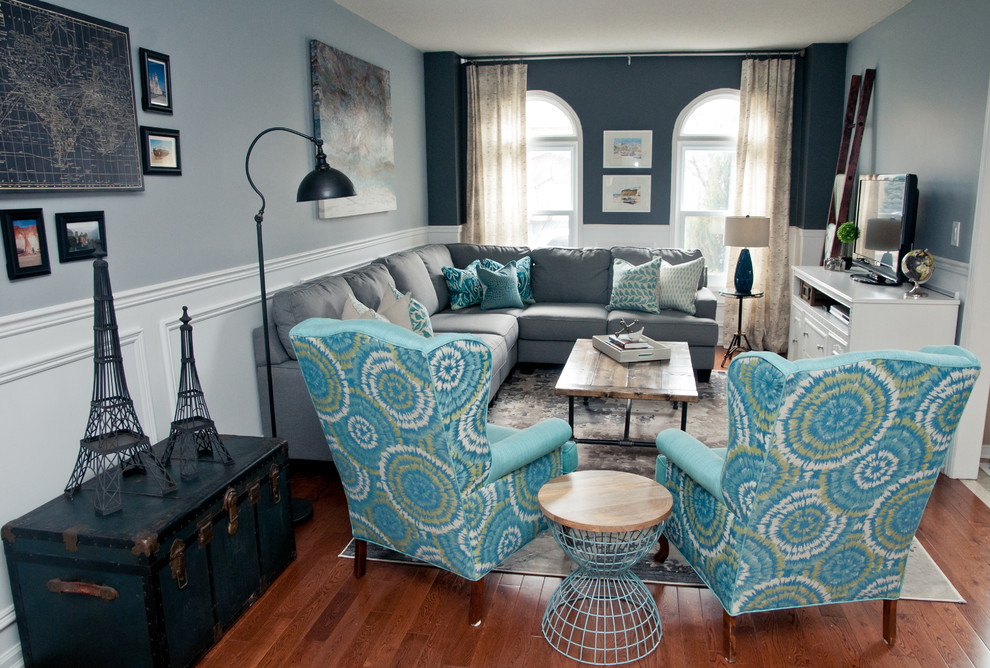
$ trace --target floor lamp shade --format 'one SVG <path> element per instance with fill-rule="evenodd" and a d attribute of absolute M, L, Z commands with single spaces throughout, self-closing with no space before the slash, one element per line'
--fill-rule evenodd
<path fill-rule="evenodd" d="M 735 292 L 744 294 L 752 292 L 754 276 L 752 261 L 749 247 L 769 247 L 769 226 L 770 220 L 767 216 L 728 216 L 725 220 L 725 246 L 742 247 L 736 265 L 736 269 L 734 277 L 734 286 Z"/>

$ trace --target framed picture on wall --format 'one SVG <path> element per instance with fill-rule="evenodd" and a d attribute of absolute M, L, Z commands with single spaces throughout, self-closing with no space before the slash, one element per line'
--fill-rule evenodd
<path fill-rule="evenodd" d="M 173 114 L 171 85 L 170 62 L 167 55 L 141 48 L 139 50 L 142 90 L 142 108 L 146 111 L 172 115 Z"/>
<path fill-rule="evenodd" d="M 106 235 L 103 211 L 60 213 L 55 215 L 59 258 L 61 263 L 88 259 L 94 257 L 98 245 L 106 251 Z"/>
<path fill-rule="evenodd" d="M 33 276 L 50 274 L 50 270 L 42 209 L 0 210 L 0 224 L 5 252 L 8 278 L 12 280 Z"/>
<path fill-rule="evenodd" d="M 604 156 L 603 167 L 608 168 L 652 168 L 652 131 L 604 131 L 604 141 L 603 152 Z"/>
<path fill-rule="evenodd" d="M 180 134 L 178 130 L 141 126 L 143 173 L 147 175 L 159 174 L 172 175 L 181 175 L 181 162 L 179 138 Z"/>
<path fill-rule="evenodd" d="M 617 175 L 615 176 L 603 176 L 603 212 L 651 212 L 651 175 Z"/>

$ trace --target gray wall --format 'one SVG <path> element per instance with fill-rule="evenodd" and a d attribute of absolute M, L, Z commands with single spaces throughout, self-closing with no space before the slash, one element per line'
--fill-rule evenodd
<path fill-rule="evenodd" d="M 919 180 L 920 201 L 916 246 L 927 247 L 937 255 L 964 262 L 969 260 L 980 164 L 990 68 L 990 51 L 987 47 L 987 30 L 990 26 L 990 3 L 985 0 L 914 0 L 903 9 L 852 41 L 848 47 L 847 78 L 868 68 L 877 68 L 877 78 L 859 165 L 859 173 L 917 173 Z M 950 246 L 951 221 L 962 222 L 960 247 Z"/>
<path fill-rule="evenodd" d="M 252 176 L 268 200 L 264 229 L 266 257 L 270 259 L 426 224 L 426 200 L 423 62 L 422 53 L 337 5 L 323 0 L 200 2 L 193 0 L 59 0 L 58 5 L 128 27 L 130 32 L 138 124 L 177 129 L 181 132 L 182 176 L 146 176 L 144 192 L 28 195 L 0 194 L 0 208 L 43 208 L 53 274 L 11 282 L 0 276 L 0 316 L 92 297 L 92 266 L 87 261 L 59 265 L 55 234 L 55 212 L 105 210 L 111 278 L 115 292 L 258 262 L 253 217 L 261 203 L 244 178 L 244 156 L 253 137 L 268 126 L 287 126 L 311 135 L 313 128 L 308 41 L 314 38 L 390 71 L 398 211 L 325 221 L 318 219 L 316 203 L 295 203 L 295 191 L 301 178 L 314 166 L 312 144 L 285 133 L 270 133 L 259 142 L 252 155 Z M 137 55 L 139 46 L 170 55 L 174 112 L 172 116 L 141 111 Z M 330 163 L 334 164 L 334 146 L 325 147 Z"/>

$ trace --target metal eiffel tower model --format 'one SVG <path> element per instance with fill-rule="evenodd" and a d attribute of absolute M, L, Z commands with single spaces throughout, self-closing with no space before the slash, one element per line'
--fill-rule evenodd
<path fill-rule="evenodd" d="M 170 464 L 173 449 L 178 445 L 177 457 L 179 461 L 181 479 L 194 479 L 198 474 L 199 456 L 212 456 L 227 465 L 232 465 L 234 461 L 223 444 L 208 410 L 196 368 L 194 356 L 191 320 L 187 308 L 183 305 L 183 314 L 180 319 L 181 347 L 181 370 L 176 409 L 163 459 L 166 466 Z"/>
<path fill-rule="evenodd" d="M 141 428 L 125 380 L 121 349 L 105 252 L 98 247 L 94 264 L 94 360 L 95 372 L 90 414 L 75 466 L 65 490 L 66 495 L 70 497 L 80 489 L 88 471 L 95 472 L 96 486 L 95 510 L 98 514 L 107 515 L 122 509 L 121 480 L 125 469 L 142 469 L 163 495 L 175 489 L 176 484 L 160 461 L 155 457 L 148 438 Z"/>

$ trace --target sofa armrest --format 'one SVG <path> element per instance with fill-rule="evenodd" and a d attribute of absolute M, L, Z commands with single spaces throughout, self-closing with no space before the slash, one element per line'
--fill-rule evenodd
<path fill-rule="evenodd" d="M 710 448 L 690 435 L 678 429 L 667 429 L 659 434 L 656 440 L 657 447 L 663 456 L 671 461 L 718 500 L 722 502 L 721 475 L 725 464 L 726 448 L 714 449 Z M 661 480 L 660 462 L 658 457 L 657 480 L 662 483 L 666 478 Z"/>
<path fill-rule="evenodd" d="M 291 359 L 285 350 L 280 339 L 277 335 L 274 325 L 269 324 L 269 335 L 270 343 L 269 348 L 271 352 L 271 363 L 275 366 Z M 257 367 L 264 367 L 266 363 L 265 356 L 263 331 L 261 327 L 257 327 L 252 330 L 252 340 L 255 357 L 255 363 Z"/>
<path fill-rule="evenodd" d="M 702 287 L 696 292 L 695 307 L 695 317 L 703 318 L 716 319 L 717 303 L 717 298 L 713 292 L 707 287 Z"/>
<path fill-rule="evenodd" d="M 494 482 L 503 476 L 516 470 L 563 446 L 571 437 L 571 427 L 560 418 L 550 418 L 511 435 L 493 444 L 491 450 L 492 462 L 488 482 Z"/>

